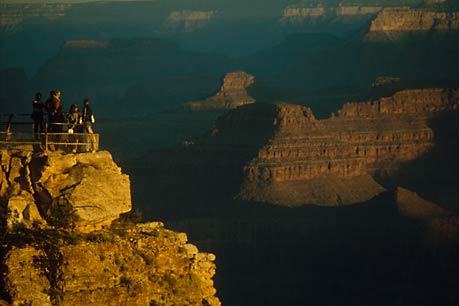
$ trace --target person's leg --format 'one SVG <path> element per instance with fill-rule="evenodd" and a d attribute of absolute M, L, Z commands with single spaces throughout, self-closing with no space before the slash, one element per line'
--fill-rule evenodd
<path fill-rule="evenodd" d="M 39 127 L 39 122 L 36 120 L 34 120 L 33 129 L 34 136 L 34 140 L 38 140 L 39 138 L 39 133 L 38 135 Z M 39 144 L 35 144 L 34 142 L 33 147 L 34 152 L 37 152 L 41 149 Z"/>
<path fill-rule="evenodd" d="M 39 121 L 35 120 L 34 121 L 33 127 L 34 137 L 36 139 L 40 138 L 39 137 L 38 133 L 39 129 Z"/>
<path fill-rule="evenodd" d="M 93 152 L 97 150 L 97 146 L 95 137 L 94 132 L 91 125 L 89 125 L 91 124 L 87 125 L 87 132 L 89 135 L 91 145 L 90 150 L 93 151 Z"/>
<path fill-rule="evenodd" d="M 85 136 L 85 143 L 86 141 L 85 151 L 87 152 L 91 151 L 91 144 L 90 131 L 92 131 L 90 124 L 86 123 L 85 123 L 84 127 L 84 131 L 86 135 Z"/>

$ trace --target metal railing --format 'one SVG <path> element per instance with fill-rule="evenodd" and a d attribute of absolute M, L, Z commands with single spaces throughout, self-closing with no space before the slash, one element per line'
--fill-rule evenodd
<path fill-rule="evenodd" d="M 97 151 L 99 147 L 99 134 L 90 133 L 84 124 L 80 124 L 58 123 L 44 122 L 40 132 L 40 126 L 35 134 L 33 129 L 34 125 L 34 121 L 30 119 L 30 114 L 0 114 L 0 148 L 11 148 L 27 146 L 32 146 L 34 151 L 61 150 L 71 152 L 86 152 Z M 69 126 L 74 127 L 73 132 L 69 130 Z"/>

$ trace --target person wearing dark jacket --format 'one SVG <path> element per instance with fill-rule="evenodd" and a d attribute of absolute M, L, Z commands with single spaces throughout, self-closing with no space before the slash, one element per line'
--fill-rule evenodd
<path fill-rule="evenodd" d="M 54 133 L 62 133 L 63 129 L 62 123 L 66 122 L 61 103 L 60 97 L 61 95 L 60 91 L 53 91 L 53 96 L 47 100 L 46 105 L 48 112 L 48 131 Z"/>
<path fill-rule="evenodd" d="M 40 101 L 43 95 L 39 92 L 35 94 L 35 99 L 32 104 L 33 110 L 31 117 L 34 121 L 33 132 L 34 130 L 35 139 L 39 139 L 40 137 L 39 133 L 43 133 L 44 131 L 44 112 L 45 104 Z"/>
<path fill-rule="evenodd" d="M 87 151 L 90 151 L 95 152 L 97 149 L 97 144 L 96 140 L 92 126 L 95 122 L 95 118 L 89 105 L 90 102 L 88 98 L 83 101 L 84 108 L 83 109 L 82 116 L 82 120 L 84 128 L 86 133 L 90 135 L 87 138 Z"/>
<path fill-rule="evenodd" d="M 61 95 L 60 91 L 53 91 L 52 94 L 53 94 L 46 102 L 46 106 L 48 113 L 48 132 L 53 134 L 49 138 L 50 142 L 61 143 L 62 141 L 62 134 L 64 126 L 66 123 L 66 119 L 63 111 L 60 97 Z M 51 146 L 51 150 L 61 148 L 61 144 L 56 144 L 56 146 Z"/>

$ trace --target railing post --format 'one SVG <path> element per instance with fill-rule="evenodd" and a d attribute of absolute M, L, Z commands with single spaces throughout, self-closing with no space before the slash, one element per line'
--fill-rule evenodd
<path fill-rule="evenodd" d="M 45 131 L 44 146 L 44 150 L 47 151 L 48 149 L 48 122 L 45 122 Z"/>
<path fill-rule="evenodd" d="M 12 119 L 14 116 L 14 114 L 10 114 L 9 117 L 7 124 L 6 134 L 7 133 L 8 135 L 11 131 L 11 127 Z"/>

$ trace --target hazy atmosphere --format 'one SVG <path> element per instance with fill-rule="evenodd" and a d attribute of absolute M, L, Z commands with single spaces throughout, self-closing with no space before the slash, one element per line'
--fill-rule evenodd
<path fill-rule="evenodd" d="M 458 305 L 457 285 L 459 245 L 459 112 L 459 0 L 120 0 L 114 1 L 52 0 L 1 0 L 0 5 L 0 95 L 1 151 L 0 212 L 3 229 L 1 298 L 8 305 L 107 305 L 177 305 Z M 71 128 L 68 117 L 60 131 L 69 142 L 63 149 L 37 150 L 11 143 L 15 132 L 26 132 L 38 139 L 44 139 L 30 128 L 37 119 L 29 116 L 38 91 L 46 102 L 51 91 L 60 91 L 59 102 L 65 115 L 74 111 L 85 129 Z M 24 277 L 49 287 L 24 289 L 12 274 L 23 265 L 48 272 Z M 33 205 L 42 226 L 27 220 Z M 85 125 L 87 99 L 95 119 Z M 46 260 L 38 260 L 34 250 L 45 250 Z M 59 262 L 57 270 L 47 269 L 53 259 Z M 82 141 L 92 142 L 92 147 L 81 151 Z M 13 207 L 22 207 L 13 219 Z M 93 204 L 96 212 L 83 210 Z"/>

